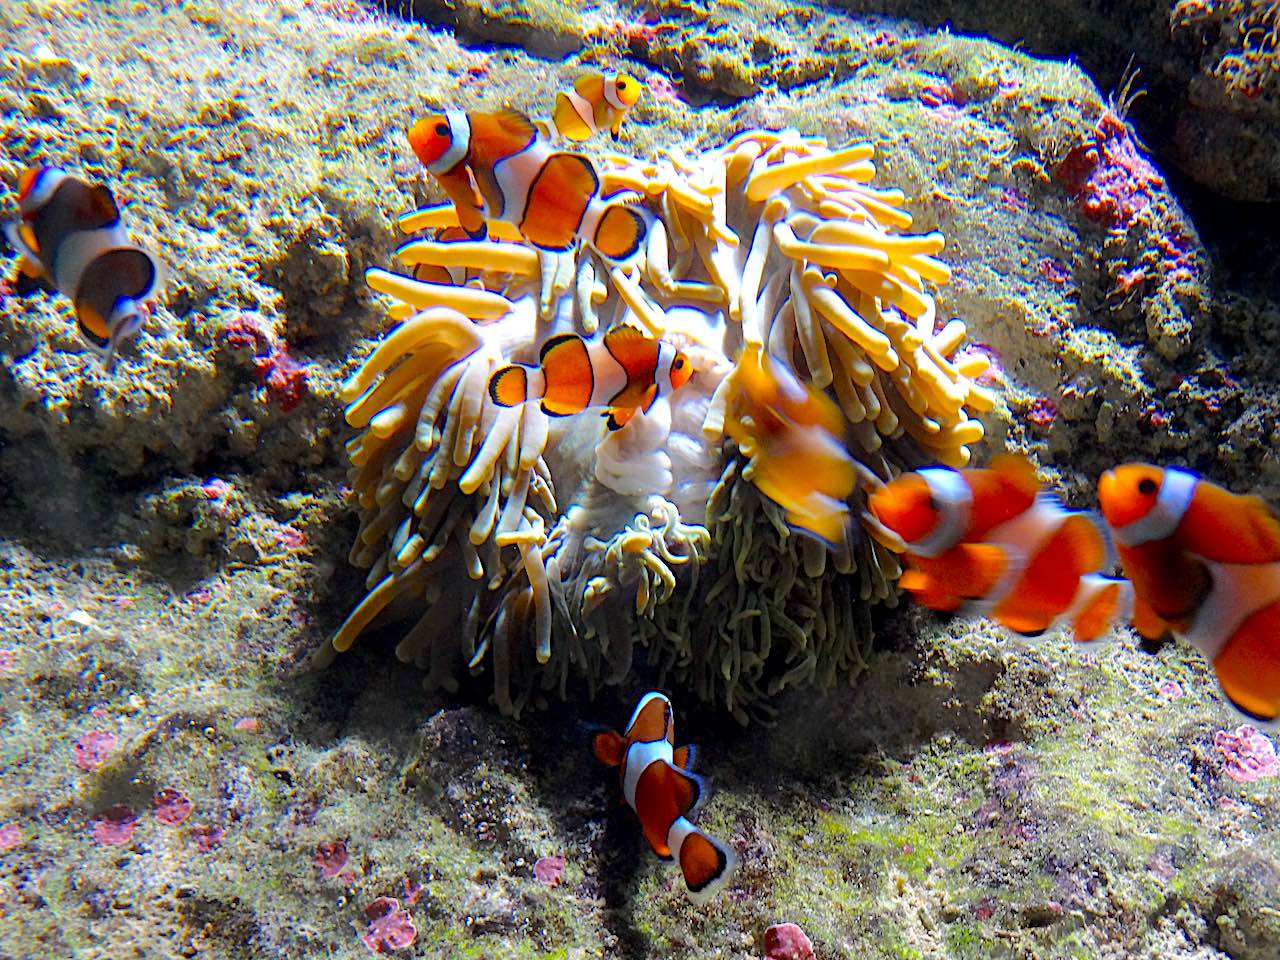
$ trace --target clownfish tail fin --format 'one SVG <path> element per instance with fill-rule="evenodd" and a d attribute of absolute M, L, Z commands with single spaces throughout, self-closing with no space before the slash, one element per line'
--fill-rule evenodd
<path fill-rule="evenodd" d="M 600 216 L 594 232 L 590 239 L 591 247 L 608 260 L 620 262 L 631 260 L 640 250 L 647 234 L 648 223 L 642 211 L 628 200 L 612 200 Z"/>
<path fill-rule="evenodd" d="M 528 399 L 528 372 L 523 366 L 517 364 L 504 367 L 494 373 L 489 382 L 489 396 L 495 404 L 502 407 L 513 407 L 523 403 Z"/>
<path fill-rule="evenodd" d="M 736 870 L 739 858 L 729 847 L 709 836 L 684 817 L 679 817 L 673 823 L 668 833 L 668 845 L 678 862 L 684 877 L 689 898 L 696 906 L 707 902 L 726 886 Z"/>

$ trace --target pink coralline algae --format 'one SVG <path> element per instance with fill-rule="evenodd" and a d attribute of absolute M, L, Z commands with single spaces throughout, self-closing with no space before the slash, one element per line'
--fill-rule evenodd
<path fill-rule="evenodd" d="M 324 841 L 318 844 L 316 850 L 313 861 L 320 869 L 324 878 L 330 879 L 338 876 L 346 865 L 349 857 L 345 842 L 339 840 L 335 841 Z"/>
<path fill-rule="evenodd" d="M 0 674 L 9 672 L 16 665 L 17 659 L 17 655 L 15 651 L 6 649 L 0 649 Z"/>
<path fill-rule="evenodd" d="M 154 818 L 161 823 L 170 826 L 176 826 L 182 823 L 191 815 L 193 808 L 192 802 L 180 792 L 172 788 L 165 788 L 156 794 L 152 801 Z"/>
<path fill-rule="evenodd" d="M 219 846 L 226 831 L 221 827 L 204 823 L 198 823 L 193 825 L 192 829 L 199 852 L 204 853 L 208 852 Z"/>
<path fill-rule="evenodd" d="M 812 942 L 798 925 L 788 922 L 771 926 L 765 931 L 764 943 L 766 954 L 766 960 L 814 960 L 815 956 Z"/>
<path fill-rule="evenodd" d="M 14 849 L 22 843 L 23 837 L 21 829 L 18 823 L 12 821 L 0 826 L 0 853 Z"/>
<path fill-rule="evenodd" d="M 382 953 L 410 947 L 415 941 L 417 932 L 410 915 L 402 909 L 398 900 L 391 897 L 379 897 L 367 906 L 364 912 L 369 927 L 362 938 L 363 943 L 373 952 Z"/>
<path fill-rule="evenodd" d="M 543 857 L 536 861 L 533 870 L 535 879 L 544 886 L 553 887 L 560 885 L 563 881 L 565 862 L 564 856 L 558 854 L 548 857 Z"/>
<path fill-rule="evenodd" d="M 91 835 L 95 843 L 105 846 L 114 846 L 130 843 L 137 825 L 137 817 L 127 805 L 117 804 L 102 812 L 90 822 Z"/>
<path fill-rule="evenodd" d="M 86 733 L 74 744 L 75 762 L 82 770 L 91 771 L 97 769 L 106 763 L 109 755 L 116 745 L 118 741 L 117 737 L 108 731 L 93 730 Z"/>
<path fill-rule="evenodd" d="M 1027 420 L 1031 423 L 1038 426 L 1048 426 L 1053 422 L 1057 414 L 1056 404 L 1047 398 L 1042 397 L 1034 400 L 1027 413 Z"/>
<path fill-rule="evenodd" d="M 1224 761 L 1224 772 L 1236 782 L 1246 783 L 1280 775 L 1280 766 L 1273 741 L 1252 725 L 1244 724 L 1233 733 L 1228 731 L 1218 731 L 1215 735 L 1214 742 Z"/>
<path fill-rule="evenodd" d="M 285 413 L 295 409 L 307 392 L 307 369 L 291 357 L 284 342 L 277 339 L 263 321 L 253 314 L 242 313 L 227 325 L 225 336 L 232 347 L 253 350 L 252 362 L 259 381 L 264 387 L 269 398 Z"/>
<path fill-rule="evenodd" d="M 1094 139 L 1071 150 L 1059 166 L 1055 175 L 1071 194 L 1086 217 L 1111 229 L 1127 229 L 1152 203 L 1156 191 L 1164 187 L 1164 179 L 1139 152 L 1124 122 L 1113 112 L 1107 111 L 1096 126 Z"/>

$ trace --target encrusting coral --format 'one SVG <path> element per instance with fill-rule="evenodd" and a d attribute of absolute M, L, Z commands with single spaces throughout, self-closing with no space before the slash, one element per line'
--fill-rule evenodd
<path fill-rule="evenodd" d="M 611 154 L 596 159 L 603 192 L 634 191 L 650 222 L 642 252 L 629 263 L 610 262 L 585 245 L 564 254 L 538 250 L 506 224 L 491 222 L 487 241 L 461 238 L 452 206 L 425 208 L 400 218 L 403 231 L 419 235 L 396 253 L 413 277 L 371 269 L 368 284 L 391 299 L 395 325 L 344 388 L 348 422 L 362 432 L 349 444 L 353 494 L 362 516 L 351 562 L 369 568 L 367 593 L 319 659 L 347 649 L 375 619 L 417 618 L 396 648 L 398 657 L 425 665 L 429 682 L 452 689 L 460 669 L 491 665 L 497 704 L 511 713 L 577 674 L 593 687 L 625 678 L 638 640 L 669 681 L 688 685 L 744 721 L 782 687 L 858 674 L 869 637 L 868 605 L 893 599 L 894 538 L 862 509 L 862 492 L 925 460 L 963 465 L 984 430 L 969 412 L 990 410 L 993 399 L 972 381 L 986 362 L 981 356 L 955 358 L 965 333 L 958 319 L 940 325 L 929 285 L 947 282 L 940 233 L 912 235 L 902 192 L 874 187 L 871 144 L 834 149 L 796 132 L 751 130 L 697 156 L 672 151 L 649 163 Z M 590 337 L 623 322 L 685 349 L 696 369 L 689 382 L 613 432 L 595 412 L 550 419 L 535 402 L 504 409 L 489 399 L 488 379 L 506 363 L 536 361 L 541 343 L 564 331 Z M 804 471 L 789 470 L 800 443 Z M 794 535 L 797 527 L 834 542 Z"/>

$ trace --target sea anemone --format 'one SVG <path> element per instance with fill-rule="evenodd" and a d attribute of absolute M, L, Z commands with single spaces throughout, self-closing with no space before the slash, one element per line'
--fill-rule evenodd
<path fill-rule="evenodd" d="M 783 687 L 858 675 L 870 640 L 869 605 L 893 601 L 897 542 L 863 509 L 864 491 L 925 460 L 963 465 L 984 430 L 969 412 L 989 410 L 993 399 L 973 382 L 984 364 L 981 354 L 952 360 L 965 337 L 960 320 L 939 324 L 928 286 L 948 281 L 941 233 L 912 234 L 901 191 L 874 188 L 871 144 L 829 150 L 822 139 L 754 129 L 697 156 L 671 151 L 649 164 L 613 154 L 596 159 L 603 192 L 634 191 L 650 222 L 642 254 L 626 265 L 608 261 L 584 245 L 564 254 L 538 250 L 500 222 L 483 242 L 461 238 L 451 206 L 427 208 L 401 217 L 400 228 L 417 236 L 396 253 L 412 276 L 371 269 L 368 284 L 391 300 L 394 326 L 343 389 L 347 421 L 361 432 L 349 444 L 352 492 L 362 515 L 351 562 L 369 569 L 366 594 L 320 657 L 346 650 L 375 619 L 411 622 L 395 653 L 426 668 L 430 683 L 452 690 L 462 672 L 491 669 L 497 705 L 511 713 L 578 678 L 592 688 L 627 678 L 639 640 L 661 681 L 686 685 L 745 721 Z M 568 330 L 588 337 L 623 322 L 683 347 L 696 366 L 689 382 L 614 433 L 595 411 L 553 420 L 534 403 L 499 408 L 486 391 L 492 373 L 511 362 L 534 362 L 545 339 Z M 802 448 L 804 470 L 787 470 Z"/>

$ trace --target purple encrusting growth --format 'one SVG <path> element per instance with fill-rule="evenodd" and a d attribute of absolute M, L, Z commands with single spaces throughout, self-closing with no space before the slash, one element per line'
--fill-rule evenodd
<path fill-rule="evenodd" d="M 1133 224 L 1152 204 L 1157 194 L 1165 190 L 1165 180 L 1139 151 L 1128 127 L 1114 112 L 1106 111 L 1098 122 L 1093 139 L 1072 149 L 1057 168 L 1056 176 L 1071 193 L 1085 216 L 1110 229 L 1122 230 Z"/>

